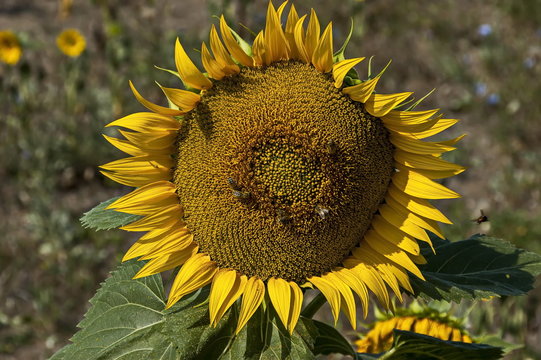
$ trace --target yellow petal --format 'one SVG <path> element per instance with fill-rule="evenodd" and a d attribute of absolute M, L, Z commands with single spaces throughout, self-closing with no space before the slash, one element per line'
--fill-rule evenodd
<path fill-rule="evenodd" d="M 390 138 L 391 143 L 399 149 L 407 152 L 416 154 L 427 155 L 439 154 L 444 152 L 448 152 L 456 149 L 455 147 L 443 144 L 442 142 L 426 142 L 391 133 Z"/>
<path fill-rule="evenodd" d="M 382 118 L 381 117 L 387 114 L 396 107 L 409 97 L 413 93 L 409 92 L 403 92 L 405 93 L 387 94 L 386 95 L 380 94 L 372 94 L 368 99 L 365 104 L 366 109 L 371 115 Z"/>
<path fill-rule="evenodd" d="M 434 220 L 428 219 L 423 218 L 411 212 L 404 206 L 397 201 L 391 196 L 386 196 L 385 202 L 398 213 L 405 217 L 410 221 L 418 226 L 422 228 L 430 231 L 435 234 L 440 238 L 445 239 L 438 224 Z"/>
<path fill-rule="evenodd" d="M 372 225 L 374 229 L 384 240 L 389 242 L 399 248 L 405 251 L 414 255 L 418 255 L 420 252 L 420 248 L 416 240 L 398 229 L 392 225 L 380 215 L 375 215 L 372 221 Z"/>
<path fill-rule="evenodd" d="M 273 277 L 268 280 L 267 284 L 267 288 L 269 296 L 274 308 L 280 319 L 284 325 L 284 327 L 288 328 L 289 321 L 289 317 L 291 305 L 291 289 L 287 281 L 280 278 L 275 278 Z"/>
<path fill-rule="evenodd" d="M 266 25 L 264 34 L 265 52 L 265 59 L 266 65 L 276 61 L 288 59 L 288 46 L 286 38 L 280 23 L 280 20 L 271 2 L 269 1 L 267 12 Z"/>
<path fill-rule="evenodd" d="M 177 130 L 181 127 L 178 121 L 171 117 L 153 113 L 141 112 L 139 113 L 135 113 L 109 123 L 106 127 L 114 126 L 123 127 L 134 131 L 143 132 Z"/>
<path fill-rule="evenodd" d="M 308 25 L 306 33 L 305 42 L 304 42 L 309 63 L 311 61 L 316 48 L 320 41 L 320 24 L 315 11 L 311 9 L 310 19 Z"/>
<path fill-rule="evenodd" d="M 436 156 L 430 155 L 415 154 L 407 152 L 397 149 L 394 154 L 395 161 L 403 165 L 414 169 L 415 172 L 418 169 L 422 169 L 440 171 L 452 170 L 455 171 L 462 171 L 466 169 L 462 166 L 446 161 Z"/>
<path fill-rule="evenodd" d="M 185 263 L 189 259 L 196 253 L 198 248 L 195 244 L 193 244 L 181 251 L 170 253 L 166 255 L 158 257 L 146 263 L 144 267 L 140 269 L 138 273 L 134 276 L 134 280 L 135 279 L 152 275 L 172 269 Z"/>
<path fill-rule="evenodd" d="M 414 124 L 401 124 L 397 125 L 392 123 L 385 123 L 385 126 L 390 130 L 399 134 L 400 135 L 409 137 L 416 138 L 415 134 L 424 132 L 434 127 L 440 119 L 436 117 L 436 118 L 428 120 L 422 123 Z"/>
<path fill-rule="evenodd" d="M 335 84 L 334 84 L 336 88 L 340 88 L 342 86 L 344 78 L 351 69 L 365 58 L 363 57 L 359 58 L 347 59 L 334 64 L 333 67 L 333 77 L 335 80 Z"/>
<path fill-rule="evenodd" d="M 402 111 L 392 110 L 384 116 L 383 115 L 382 120 L 385 124 L 396 125 L 396 126 L 403 125 L 412 125 L 421 124 L 425 122 L 432 117 L 438 113 L 439 109 L 433 109 L 435 110 L 417 111 Z"/>
<path fill-rule="evenodd" d="M 178 110 L 165 107 L 157 105 L 143 98 L 140 94 L 136 89 L 131 81 L 128 82 L 132 91 L 137 100 L 144 106 L 153 112 L 168 116 L 176 116 L 183 115 L 185 112 Z"/>
<path fill-rule="evenodd" d="M 381 76 L 379 75 L 372 79 L 363 82 L 357 85 L 347 87 L 343 89 L 343 93 L 348 94 L 352 100 L 357 101 L 362 103 L 366 103 L 373 94 L 376 86 Z"/>
<path fill-rule="evenodd" d="M 335 322 L 335 326 L 338 320 L 339 313 L 341 306 L 341 295 L 339 291 L 335 286 L 335 285 L 325 278 L 324 277 L 314 276 L 307 280 L 317 287 L 325 297 L 330 305 Z"/>
<path fill-rule="evenodd" d="M 107 209 L 116 209 L 117 211 L 140 215 L 146 215 L 156 212 L 165 207 L 177 204 L 179 204 L 179 199 L 175 192 L 176 191 L 174 185 L 168 181 L 161 181 L 149 184 L 135 190 L 128 194 L 123 196 L 107 206 Z"/>
<path fill-rule="evenodd" d="M 447 129 L 456 124 L 460 120 L 454 119 L 440 119 L 429 129 L 422 131 L 416 132 L 412 134 L 405 134 L 406 136 L 410 136 L 419 139 L 423 139 L 437 134 Z"/>
<path fill-rule="evenodd" d="M 449 146 L 453 146 L 458 142 L 463 139 L 466 135 L 467 134 L 463 134 L 453 139 L 445 141 L 441 141 L 438 143 L 444 145 Z"/>
<path fill-rule="evenodd" d="M 455 170 L 436 170 L 416 169 L 410 169 L 430 179 L 441 179 L 451 177 L 459 174 L 465 171 L 465 169 Z M 394 164 L 398 168 L 402 166 L 399 164 Z"/>
<path fill-rule="evenodd" d="M 391 307 L 388 291 L 378 271 L 374 267 L 367 264 L 363 254 L 367 251 L 374 251 L 366 244 L 361 244 L 361 247 L 353 249 L 354 257 L 347 258 L 344 263 L 361 281 L 365 283 L 370 290 L 374 293 L 382 305 L 387 309 Z"/>
<path fill-rule="evenodd" d="M 341 308 L 344 313 L 348 319 L 351 325 L 354 330 L 356 329 L 356 307 L 355 303 L 350 287 L 345 283 L 332 271 L 323 276 L 340 292 L 341 298 Z"/>
<path fill-rule="evenodd" d="M 165 223 L 167 223 L 172 219 L 181 219 L 183 215 L 182 207 L 180 204 L 176 204 L 163 208 L 161 211 L 147 215 L 140 219 L 127 225 L 120 227 L 120 229 L 127 231 L 149 231 L 155 228 L 160 226 Z"/>
<path fill-rule="evenodd" d="M 296 44 L 295 39 L 295 26 L 299 19 L 299 17 L 296 11 L 294 4 L 292 4 L 288 15 L 286 24 L 285 33 L 286 40 L 287 40 L 290 52 L 289 56 L 291 59 L 302 60 L 299 54 L 299 51 Z"/>
<path fill-rule="evenodd" d="M 259 307 L 264 298 L 265 290 L 265 286 L 262 280 L 255 276 L 248 279 L 248 280 L 245 286 L 242 302 L 239 315 L 239 318 L 235 334 L 238 334 Z"/>
<path fill-rule="evenodd" d="M 100 171 L 103 175 L 118 183 L 131 187 L 140 187 L 156 181 L 167 180 L 171 180 L 171 175 L 170 171 L 165 172 L 161 171 L 157 171 L 153 173 L 133 174 L 126 174 L 114 172 L 104 171 Z"/>
<path fill-rule="evenodd" d="M 169 308 L 184 296 L 210 283 L 217 271 L 217 268 L 215 262 L 211 261 L 209 256 L 203 253 L 199 253 L 194 255 L 185 262 L 176 276 L 171 288 L 166 308 Z"/>
<path fill-rule="evenodd" d="M 186 227 L 181 229 L 175 229 L 176 231 L 170 233 L 159 241 L 155 242 L 155 246 L 149 250 L 140 260 L 146 260 L 154 258 L 160 256 L 164 256 L 170 254 L 174 252 L 182 251 L 192 245 L 194 245 L 193 240 L 193 234 L 190 233 Z"/>
<path fill-rule="evenodd" d="M 343 268 L 332 272 L 338 277 L 358 295 L 360 299 L 363 306 L 363 315 L 366 319 L 368 312 L 368 303 L 369 305 L 368 291 L 365 284 L 353 273 L 349 269 Z"/>
<path fill-rule="evenodd" d="M 358 248 L 354 249 L 353 255 L 362 260 L 364 252 L 368 253 L 373 252 L 377 253 L 385 257 L 409 271 L 420 278 L 424 280 L 423 275 L 407 254 L 382 239 L 376 232 L 369 230 L 364 237 L 365 244 L 369 247 L 364 249 Z"/>
<path fill-rule="evenodd" d="M 240 72 L 240 68 L 233 61 L 230 55 L 225 48 L 220 39 L 214 25 L 212 25 L 210 33 L 210 46 L 214 56 L 216 60 L 221 67 L 222 71 L 227 75 L 232 75 Z"/>
<path fill-rule="evenodd" d="M 222 69 L 222 68 L 218 63 L 211 55 L 205 43 L 202 43 L 201 54 L 202 62 L 203 66 L 211 78 L 218 80 L 221 80 L 226 74 Z"/>
<path fill-rule="evenodd" d="M 246 276 L 238 274 L 235 270 L 222 270 L 217 272 L 212 282 L 209 299 L 209 310 L 211 324 L 214 328 L 232 304 L 242 295 L 247 280 Z"/>
<path fill-rule="evenodd" d="M 417 225 L 405 214 L 398 212 L 387 204 L 382 204 L 378 209 L 382 217 L 392 225 L 398 229 L 411 236 L 415 238 L 426 242 L 430 242 L 430 239 L 425 230 Z"/>
<path fill-rule="evenodd" d="M 294 282 L 288 282 L 291 290 L 291 299 L 290 312 L 288 316 L 288 321 L 287 328 L 290 334 L 292 334 L 299 319 L 302 307 L 303 301 L 303 295 L 302 291 L 298 285 Z"/>
<path fill-rule="evenodd" d="M 143 133 L 119 130 L 120 133 L 130 142 L 143 151 L 149 153 L 153 153 L 153 157 L 161 154 L 170 156 L 172 147 L 177 137 L 177 131 L 158 131 L 147 133 Z"/>
<path fill-rule="evenodd" d="M 283 1 L 281 5 L 280 5 L 276 11 L 277 15 L 279 21 L 281 21 L 282 15 L 285 8 L 287 6 L 288 0 L 284 1 Z"/>
<path fill-rule="evenodd" d="M 322 35 L 318 44 L 313 53 L 312 58 L 312 62 L 314 66 L 317 70 L 321 72 L 326 73 L 330 72 L 333 68 L 333 50 L 332 27 L 332 22 L 328 24 L 328 25 Z"/>
<path fill-rule="evenodd" d="M 168 99 L 174 104 L 184 111 L 189 111 L 193 109 L 201 99 L 200 95 L 193 92 L 174 88 L 160 87 Z"/>
<path fill-rule="evenodd" d="M 175 61 L 178 73 L 181 78 L 183 82 L 192 87 L 198 89 L 209 89 L 212 87 L 212 83 L 209 79 L 205 77 L 189 58 L 177 37 L 175 45 Z"/>
<path fill-rule="evenodd" d="M 303 25 L 306 15 L 303 15 L 297 22 L 295 26 L 294 33 L 294 38 L 296 47 L 298 51 L 299 59 L 300 60 L 306 63 L 310 63 L 312 57 L 308 53 L 305 44 L 305 38 Z"/>
<path fill-rule="evenodd" d="M 253 66 L 253 62 L 251 57 L 247 55 L 238 43 L 234 37 L 231 30 L 227 24 L 223 15 L 220 18 L 220 29 L 223 40 L 230 54 L 241 64 L 249 67 Z"/>
<path fill-rule="evenodd" d="M 365 251 L 365 257 L 367 254 L 371 261 L 373 261 L 373 266 L 377 268 L 381 273 L 386 275 L 384 280 L 393 290 L 401 302 L 402 298 L 400 290 L 397 285 L 401 286 L 412 294 L 413 292 L 406 270 L 401 266 L 393 262 L 387 258 L 380 254 L 374 251 Z"/>
<path fill-rule="evenodd" d="M 397 189 L 395 185 L 391 183 L 391 185 L 388 189 L 388 195 L 392 197 L 397 201 L 404 206 L 409 210 L 419 215 L 433 220 L 438 221 L 443 223 L 452 224 L 452 222 L 442 213 L 436 208 L 427 201 L 427 200 L 411 196 Z"/>
<path fill-rule="evenodd" d="M 166 224 L 166 231 L 159 236 L 153 237 L 149 239 L 144 239 L 143 237 L 136 241 L 128 250 L 125 254 L 122 259 L 123 262 L 134 258 L 142 256 L 146 254 L 154 248 L 157 244 L 161 242 L 163 238 L 169 238 L 171 234 L 176 234 L 185 228 L 180 227 L 182 226 L 177 227 L 178 224 L 174 221 Z"/>
<path fill-rule="evenodd" d="M 413 171 L 401 171 L 392 175 L 392 183 L 401 191 L 409 195 L 420 198 L 429 199 L 437 199 L 460 198 L 459 194 L 435 182 L 424 176 Z"/>
<path fill-rule="evenodd" d="M 364 256 L 368 264 L 374 267 L 378 272 L 385 283 L 390 287 L 401 302 L 403 301 L 402 294 L 400 290 L 400 286 L 398 281 L 391 269 L 397 265 L 391 265 L 387 262 L 381 263 L 375 255 L 380 255 L 374 252 L 365 252 Z"/>
<path fill-rule="evenodd" d="M 141 149 L 128 141 L 112 137 L 102 134 L 102 135 L 107 141 L 120 150 L 130 155 L 135 156 L 141 156 L 150 155 Z"/>
<path fill-rule="evenodd" d="M 167 172 L 174 166 L 172 159 L 168 156 L 138 156 L 125 158 L 113 161 L 99 167 L 105 170 L 117 172 L 125 174 L 134 174 L 134 175 L 146 173 Z"/>
<path fill-rule="evenodd" d="M 259 33 L 254 40 L 252 47 L 253 57 L 253 61 L 255 65 L 259 66 L 263 66 L 265 63 L 265 43 L 263 31 L 260 31 Z"/>

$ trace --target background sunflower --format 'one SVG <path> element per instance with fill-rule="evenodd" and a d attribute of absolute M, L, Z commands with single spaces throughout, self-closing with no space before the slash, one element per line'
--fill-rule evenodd
<path fill-rule="evenodd" d="M 121 233 L 95 234 L 81 229 L 75 220 L 97 202 L 123 193 L 121 189 L 98 179 L 94 169 L 106 159 L 118 158 L 119 154 L 106 146 L 100 136 L 100 127 L 111 119 L 138 109 L 126 87 L 127 79 L 140 79 L 139 87 L 151 90 L 151 79 L 157 78 L 163 86 L 173 86 L 168 75 L 149 71 L 148 63 L 173 69 L 170 45 L 179 32 L 185 34 L 187 50 L 196 47 L 208 32 L 210 15 L 227 10 L 228 19 L 237 18 L 251 28 L 261 28 L 266 2 L 185 1 L 185 7 L 170 1 L 157 1 L 151 6 L 142 1 L 125 4 L 110 2 L 77 2 L 66 22 L 92 36 L 88 46 L 93 52 L 93 64 L 83 63 L 67 77 L 57 75 L 58 50 L 51 45 L 59 29 L 53 27 L 58 5 L 54 1 L 35 3 L 9 0 L 0 11 L 1 22 L 5 28 L 25 31 L 46 46 L 16 73 L 1 68 L 2 78 L 0 97 L 6 125 L 0 136 L 2 188 L 1 226 L 6 234 L 1 252 L 3 268 L 1 322 L 2 356 L 21 359 L 38 356 L 61 346 L 71 334 L 97 284 L 117 260 L 118 246 L 128 247 L 134 239 L 125 239 Z M 465 196 L 450 208 L 444 203 L 446 214 L 459 226 L 443 230 L 452 238 L 464 238 L 467 233 L 488 232 L 513 240 L 521 246 L 535 250 L 541 229 L 535 219 L 539 219 L 539 167 L 541 156 L 537 142 L 541 128 L 532 120 L 541 116 L 536 96 L 541 90 L 531 79 L 539 76 L 539 8 L 534 0 L 517 3 L 505 2 L 472 5 L 470 1 L 442 3 L 407 1 L 398 9 L 391 1 L 365 2 L 319 2 L 317 6 L 323 23 L 333 19 L 338 44 L 347 34 L 349 18 L 353 12 L 356 29 L 348 54 L 376 54 L 373 67 L 382 68 L 392 58 L 391 76 L 383 77 L 378 86 L 383 93 L 403 88 L 422 94 L 437 86 L 438 90 L 426 100 L 426 108 L 444 105 L 446 116 L 463 119 L 460 130 L 470 133 L 461 150 L 448 159 L 471 167 L 467 173 L 446 184 Z M 526 339 L 527 349 L 515 356 L 521 359 L 536 351 L 536 341 L 539 292 L 532 292 L 529 298 L 490 302 L 481 306 L 485 309 L 474 322 L 474 326 L 502 329 L 503 336 Z M 491 221 L 478 225 L 470 220 L 478 217 L 483 208 Z M 157 89 L 144 95 L 154 101 L 160 100 L 161 92 Z M 314 4 L 298 1 L 295 6 L 304 13 Z"/>

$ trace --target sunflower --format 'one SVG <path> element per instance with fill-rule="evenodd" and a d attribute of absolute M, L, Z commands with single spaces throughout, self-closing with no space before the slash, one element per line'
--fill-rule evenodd
<path fill-rule="evenodd" d="M 17 37 L 13 32 L 9 31 L 0 31 L 0 61 L 10 65 L 14 65 L 18 63 L 22 55 L 22 48 L 19 41 Z"/>
<path fill-rule="evenodd" d="M 59 34 L 56 40 L 58 48 L 66 55 L 72 57 L 77 57 L 85 50 L 86 46 L 86 41 L 84 37 L 78 30 L 74 29 L 66 29 Z"/>
<path fill-rule="evenodd" d="M 353 292 L 359 296 L 366 317 L 371 291 L 385 307 L 390 307 L 389 288 L 401 299 L 401 287 L 412 292 L 408 273 L 424 278 L 416 264 L 424 262 L 417 240 L 431 243 L 426 230 L 442 236 L 437 222 L 451 222 L 425 199 L 457 198 L 458 194 L 433 181 L 462 172 L 464 168 L 440 159 L 442 153 L 453 150 L 458 139 L 440 142 L 420 141 L 455 124 L 457 120 L 441 118 L 437 110 L 407 111 L 400 107 L 412 94 L 408 92 L 386 95 L 373 93 L 381 73 L 366 81 L 356 80 L 352 68 L 364 58 L 334 60 L 332 22 L 321 33 L 319 20 L 313 9 L 305 29 L 306 16 L 299 17 L 292 4 L 284 29 L 280 21 L 286 2 L 276 10 L 269 2 L 265 29 L 258 33 L 251 47 L 236 35 L 221 16 L 219 23 L 221 37 L 213 25 L 210 31 L 209 47 L 203 42 L 200 52 L 205 75 L 194 64 L 177 38 L 174 59 L 185 89 L 161 87 L 171 106 L 166 108 L 147 101 L 129 82 L 135 96 L 150 112 L 134 113 L 106 125 L 118 127 L 123 138 L 104 136 L 110 143 L 131 156 L 102 166 L 103 174 L 117 182 L 137 189 L 113 202 L 108 208 L 143 217 L 121 229 L 146 233 L 128 250 L 123 260 L 135 258 L 148 261 L 135 277 L 143 277 L 181 266 L 168 296 L 167 308 L 186 295 L 210 283 L 210 322 L 214 326 L 237 299 L 240 303 L 237 333 L 263 303 L 271 305 L 288 331 L 292 333 L 300 315 L 305 289 L 316 288 L 328 299 L 335 320 L 342 309 L 354 328 L 356 323 L 356 308 Z"/>
<path fill-rule="evenodd" d="M 409 311 L 406 308 L 406 312 L 400 315 L 388 317 L 380 320 L 376 322 L 371 326 L 371 330 L 362 338 L 356 341 L 357 351 L 361 353 L 380 353 L 388 350 L 392 347 L 394 329 L 409 331 L 437 338 L 443 340 L 470 343 L 474 342 L 464 329 L 461 323 L 448 315 L 431 311 L 424 311 L 420 313 Z"/>

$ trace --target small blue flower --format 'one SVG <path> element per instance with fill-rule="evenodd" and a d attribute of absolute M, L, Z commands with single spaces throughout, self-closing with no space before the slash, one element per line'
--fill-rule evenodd
<path fill-rule="evenodd" d="M 481 36 L 485 37 L 491 34 L 492 32 L 492 26 L 489 24 L 483 24 L 478 27 L 478 34 Z"/>
<path fill-rule="evenodd" d="M 475 85 L 475 92 L 477 96 L 483 96 L 487 94 L 487 86 L 486 84 L 481 82 L 477 82 Z"/>
<path fill-rule="evenodd" d="M 533 58 L 529 57 L 527 57 L 523 62 L 524 66 L 529 69 L 533 68 L 535 65 L 535 60 Z"/>
<path fill-rule="evenodd" d="M 488 97 L 487 99 L 487 103 L 490 105 L 496 105 L 500 102 L 500 98 L 499 94 L 495 93 L 491 93 Z"/>

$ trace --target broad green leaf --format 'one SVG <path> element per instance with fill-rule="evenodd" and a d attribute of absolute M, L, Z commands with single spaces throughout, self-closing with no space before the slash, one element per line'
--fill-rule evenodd
<path fill-rule="evenodd" d="M 532 289 L 536 276 L 541 273 L 541 256 L 515 247 L 510 243 L 503 240 L 481 235 L 475 235 L 469 239 L 455 242 L 441 240 L 434 243 L 436 255 L 429 249 L 424 249 L 423 253 L 428 263 L 419 267 L 425 278 L 425 282 L 411 275 L 411 281 L 415 295 L 428 299 L 453 301 L 457 302 L 464 298 L 471 299 L 488 298 L 492 296 L 512 296 L 523 295 Z"/>
<path fill-rule="evenodd" d="M 92 228 L 96 230 L 108 230 L 126 225 L 140 218 L 142 216 L 123 213 L 105 208 L 119 198 L 116 197 L 101 203 L 83 215 L 80 220 L 82 224 L 85 228 Z"/>
<path fill-rule="evenodd" d="M 339 353 L 339 354 L 355 356 L 355 353 L 349 342 L 337 331 L 334 327 L 322 322 L 316 320 L 312 320 L 318 331 L 318 335 L 316 339 L 314 354 L 320 354 L 327 355 L 333 353 Z"/>
<path fill-rule="evenodd" d="M 102 360 L 111 359 L 134 360 L 157 359 L 172 360 L 180 358 L 171 355 L 172 343 L 163 332 L 165 320 L 162 310 L 165 305 L 164 300 L 164 291 L 160 275 L 155 275 L 135 280 L 131 279 L 139 269 L 143 266 L 145 262 L 129 261 L 117 268 L 103 284 L 96 294 L 90 301 L 92 306 L 78 326 L 82 329 L 72 337 L 72 343 L 53 356 L 54 360 Z"/>
<path fill-rule="evenodd" d="M 72 343 L 53 356 L 52 360 L 97 360 L 120 359 L 124 360 L 231 359 L 314 359 L 314 351 L 352 353 L 346 341 L 330 326 L 301 317 L 292 335 L 288 333 L 270 307 L 259 309 L 239 335 L 234 335 L 238 315 L 236 304 L 222 319 L 215 328 L 210 326 L 208 307 L 209 285 L 180 301 L 170 309 L 165 311 L 165 296 L 161 276 L 155 275 L 133 280 L 132 278 L 146 262 L 132 260 L 120 265 L 104 283 L 90 302 L 92 306 L 78 326 L 82 329 L 72 337 Z"/>
<path fill-rule="evenodd" d="M 393 348 L 378 358 L 381 360 L 409 360 L 413 359 L 420 360 L 492 360 L 500 359 L 503 354 L 502 349 L 484 344 L 475 344 L 440 340 L 436 338 L 411 332 L 394 329 L 394 335 Z"/>
<path fill-rule="evenodd" d="M 208 308 L 209 285 L 194 294 L 190 299 L 178 302 L 172 309 L 166 313 L 166 324 L 164 330 L 176 347 L 179 358 L 184 360 L 207 359 L 218 359 L 220 355 L 224 352 L 231 338 L 236 325 L 235 317 L 229 312 L 221 319 L 216 328 L 211 327 Z"/>
<path fill-rule="evenodd" d="M 297 359 L 301 360 L 314 358 L 314 346 L 318 332 L 311 319 L 301 317 L 292 335 L 286 330 L 277 317 L 268 307 L 266 312 L 261 307 L 254 315 L 247 324 L 231 342 L 227 350 L 220 359 L 225 360 L 248 359 L 284 360 L 289 359 Z"/>

